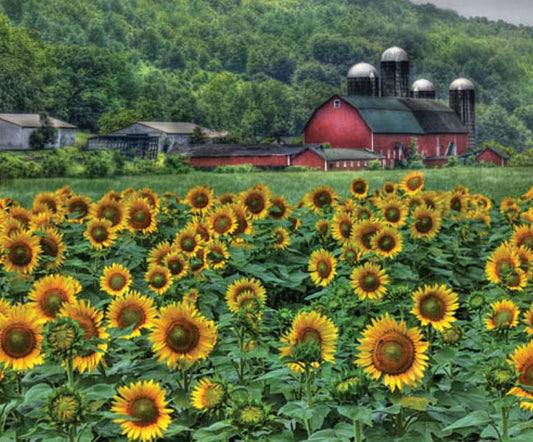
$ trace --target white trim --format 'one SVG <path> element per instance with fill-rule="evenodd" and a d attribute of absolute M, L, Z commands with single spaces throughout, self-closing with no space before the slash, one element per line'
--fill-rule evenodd
<path fill-rule="evenodd" d="M 326 172 L 328 171 L 328 167 L 327 160 L 324 160 L 324 171 Z"/>
<path fill-rule="evenodd" d="M 371 150 L 374 151 L 374 134 L 375 133 L 371 132 Z"/>

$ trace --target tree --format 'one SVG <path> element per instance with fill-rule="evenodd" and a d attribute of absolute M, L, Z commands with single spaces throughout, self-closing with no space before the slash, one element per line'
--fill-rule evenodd
<path fill-rule="evenodd" d="M 40 113 L 40 126 L 31 133 L 29 139 L 29 144 L 32 149 L 39 150 L 43 150 L 47 145 L 52 144 L 55 140 L 57 131 L 52 125 L 51 121 L 46 113 Z"/>
<path fill-rule="evenodd" d="M 205 141 L 205 137 L 201 127 L 197 126 L 195 126 L 191 135 L 191 144 L 203 144 Z"/>

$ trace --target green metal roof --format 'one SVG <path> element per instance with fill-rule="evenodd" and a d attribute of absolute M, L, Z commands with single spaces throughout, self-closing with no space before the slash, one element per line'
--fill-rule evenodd
<path fill-rule="evenodd" d="M 365 149 L 361 148 L 331 148 L 311 147 L 311 150 L 327 161 L 357 160 L 367 160 L 384 159 L 383 155 L 375 152 L 371 152 Z"/>

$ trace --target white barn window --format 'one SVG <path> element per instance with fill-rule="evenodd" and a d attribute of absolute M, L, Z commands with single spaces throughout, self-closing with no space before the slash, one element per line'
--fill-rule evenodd
<path fill-rule="evenodd" d="M 334 102 L 334 108 L 337 109 L 341 107 L 341 101 L 339 99 L 335 99 Z"/>

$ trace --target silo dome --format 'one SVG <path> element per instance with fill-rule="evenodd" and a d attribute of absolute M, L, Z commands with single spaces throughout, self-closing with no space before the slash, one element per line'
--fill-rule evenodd
<path fill-rule="evenodd" d="M 381 57 L 381 62 L 404 62 L 409 60 L 407 52 L 403 49 L 399 47 L 391 47 L 384 51 Z"/>
<path fill-rule="evenodd" d="M 414 92 L 430 92 L 435 91 L 435 88 L 433 84 L 429 81 L 425 79 L 419 79 L 414 82 L 411 87 L 411 91 Z"/>
<path fill-rule="evenodd" d="M 351 67 L 348 73 L 347 78 L 377 78 L 378 74 L 376 68 L 370 64 L 364 62 L 360 62 Z"/>
<path fill-rule="evenodd" d="M 457 91 L 466 90 L 470 90 L 474 91 L 475 87 L 473 83 L 469 80 L 465 78 L 458 78 L 452 82 L 450 86 L 450 90 L 459 90 Z"/>

